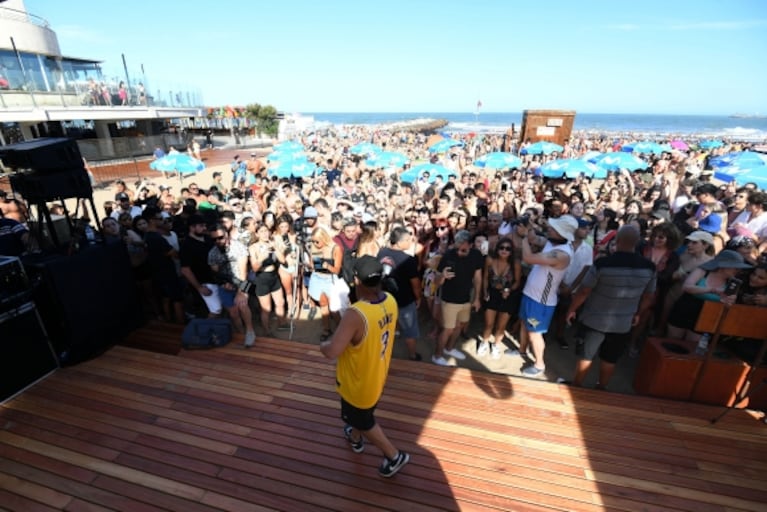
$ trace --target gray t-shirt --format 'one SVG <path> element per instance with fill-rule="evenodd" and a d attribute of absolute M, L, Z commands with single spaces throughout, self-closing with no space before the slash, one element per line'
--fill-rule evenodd
<path fill-rule="evenodd" d="M 656 275 L 655 266 L 651 261 L 636 253 L 616 252 L 615 254 L 596 260 L 582 281 L 581 287 L 593 289 L 584 304 L 580 317 L 580 322 L 590 328 L 605 333 L 626 333 L 630 331 L 633 317 L 637 311 L 642 295 L 656 292 Z"/>

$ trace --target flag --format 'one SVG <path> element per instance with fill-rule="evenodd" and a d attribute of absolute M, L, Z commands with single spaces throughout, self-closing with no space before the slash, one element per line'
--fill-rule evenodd
<path fill-rule="evenodd" d="M 478 99 L 476 107 L 478 111 L 482 106 L 482 103 L 480 99 L 479 101 Z"/>

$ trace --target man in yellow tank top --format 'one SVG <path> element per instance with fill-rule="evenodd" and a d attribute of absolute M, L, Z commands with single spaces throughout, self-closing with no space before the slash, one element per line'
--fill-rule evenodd
<path fill-rule="evenodd" d="M 346 312 L 331 339 L 320 344 L 320 351 L 329 359 L 337 359 L 336 378 L 337 391 L 341 397 L 341 416 L 345 423 L 344 434 L 355 454 L 364 451 L 364 438 L 384 452 L 385 458 L 378 470 L 382 477 L 391 477 L 410 461 L 409 454 L 396 448 L 389 440 L 375 419 L 374 412 L 383 390 L 388 373 L 398 316 L 396 300 L 389 294 L 381 291 L 381 282 L 383 275 L 383 265 L 375 258 L 367 255 L 358 258 L 353 266 L 358 299 Z"/>

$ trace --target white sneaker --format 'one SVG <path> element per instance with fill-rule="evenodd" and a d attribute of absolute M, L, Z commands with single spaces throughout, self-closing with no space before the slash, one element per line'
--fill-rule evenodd
<path fill-rule="evenodd" d="M 256 339 L 256 335 L 254 331 L 250 331 L 245 334 L 244 347 L 248 348 L 252 347 L 254 344 Z"/>
<path fill-rule="evenodd" d="M 520 351 L 516 348 L 510 348 L 512 349 L 507 349 L 505 350 L 505 354 L 506 354 L 513 357 L 521 357 L 521 355 Z"/>
<path fill-rule="evenodd" d="M 466 355 L 460 350 L 456 348 L 452 348 L 454 349 L 445 349 L 443 350 L 444 354 L 448 355 L 458 360 L 462 360 L 466 359 Z"/>
<path fill-rule="evenodd" d="M 491 348 L 490 354 L 492 359 L 496 360 L 500 359 L 503 353 L 501 351 L 498 347 L 497 344 L 493 344 Z"/>
<path fill-rule="evenodd" d="M 437 365 L 444 366 L 452 366 L 450 362 L 442 356 L 438 357 L 436 356 L 432 356 L 432 362 Z"/>
<path fill-rule="evenodd" d="M 489 352 L 490 348 L 488 342 L 484 341 L 482 342 L 481 342 L 477 350 L 477 355 L 478 357 L 482 357 L 486 356 Z"/>

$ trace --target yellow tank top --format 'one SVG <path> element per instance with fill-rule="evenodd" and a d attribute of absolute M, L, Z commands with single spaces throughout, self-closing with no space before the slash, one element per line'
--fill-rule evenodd
<path fill-rule="evenodd" d="M 345 401 L 360 409 L 369 409 L 376 405 L 381 396 L 388 372 L 392 351 L 398 317 L 398 308 L 395 299 L 387 292 L 383 301 L 376 303 L 358 301 L 350 307 L 362 315 L 365 322 L 365 331 L 362 341 L 356 346 L 350 344 L 338 358 L 336 371 L 337 391 Z"/>

